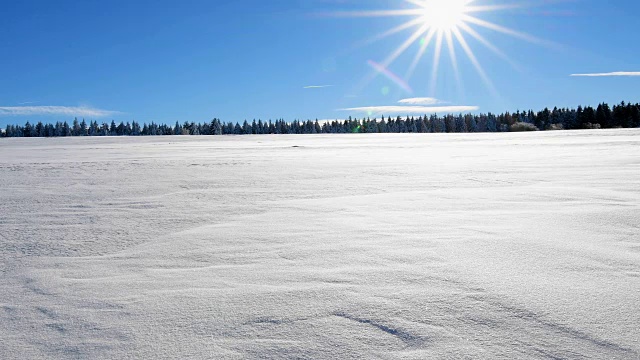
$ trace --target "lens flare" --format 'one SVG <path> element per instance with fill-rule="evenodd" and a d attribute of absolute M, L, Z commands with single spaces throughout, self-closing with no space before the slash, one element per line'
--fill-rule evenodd
<path fill-rule="evenodd" d="M 388 79 L 395 83 L 398 86 L 404 90 L 409 93 L 413 93 L 413 91 L 406 81 L 405 81 L 395 74 L 389 70 L 383 65 L 375 62 L 371 60 L 368 60 L 368 64 L 378 73 L 382 74 Z M 384 89 L 382 94 L 386 95 Z M 388 88 L 386 92 L 388 95 Z"/>
<path fill-rule="evenodd" d="M 370 81 L 378 74 L 384 75 L 405 91 L 413 92 L 408 83 L 424 56 L 431 51 L 433 58 L 429 90 L 430 96 L 435 96 L 441 56 L 444 47 L 448 53 L 458 85 L 462 86 L 459 69 L 456 47 L 461 49 L 485 84 L 493 93 L 497 94 L 490 78 L 480 63 L 467 40 L 468 36 L 517 69 L 519 67 L 504 53 L 478 32 L 473 27 L 483 28 L 535 44 L 557 47 L 557 45 L 480 18 L 478 14 L 494 12 L 534 5 L 533 3 L 517 4 L 476 5 L 476 0 L 405 0 L 410 8 L 400 9 L 332 13 L 334 16 L 347 17 L 411 17 L 409 20 L 387 31 L 373 37 L 364 43 L 370 44 L 405 30 L 418 27 L 415 31 L 380 63 L 369 61 L 369 65 L 377 72 L 366 81 Z M 389 70 L 390 66 L 415 43 L 419 44 L 419 48 L 403 80 Z"/>

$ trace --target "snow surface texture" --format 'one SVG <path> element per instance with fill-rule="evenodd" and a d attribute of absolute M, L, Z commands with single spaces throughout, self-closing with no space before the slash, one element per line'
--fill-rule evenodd
<path fill-rule="evenodd" d="M 469 358 L 636 359 L 640 357 L 640 129 L 514 134 L 486 134 L 104 138 L 3 139 L 0 144 L 0 359 L 111 358 L 364 358 Z"/>

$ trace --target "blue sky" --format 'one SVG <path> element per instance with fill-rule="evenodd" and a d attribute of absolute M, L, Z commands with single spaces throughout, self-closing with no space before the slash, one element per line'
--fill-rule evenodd
<path fill-rule="evenodd" d="M 383 61 L 420 26 L 414 26 L 367 45 L 366 40 L 417 17 L 413 16 L 345 16 L 361 11 L 417 8 L 405 0 L 353 0 L 119 1 L 41 1 L 4 1 L 0 15 L 0 125 L 33 121 L 71 120 L 75 116 L 102 121 L 130 121 L 170 123 L 188 121 L 203 122 L 215 117 L 232 122 L 255 119 L 324 119 L 383 115 L 404 115 L 410 112 L 453 111 L 493 112 L 596 104 L 600 102 L 638 101 L 639 77 L 627 72 L 640 72 L 640 52 L 635 35 L 640 34 L 640 5 L 637 1 L 565 0 L 533 0 L 521 1 L 475 0 L 472 5 L 497 5 L 514 4 L 522 6 L 473 14 L 478 18 L 541 40 L 532 42 L 470 23 L 474 30 L 507 55 L 517 66 L 512 65 L 468 34 L 465 39 L 493 85 L 493 89 L 484 82 L 458 41 L 453 41 L 459 70 L 458 83 L 446 44 L 443 48 L 435 87 L 432 75 L 435 41 L 430 44 L 411 78 L 401 81 L 419 49 L 422 36 L 386 67 Z M 626 72 L 620 76 L 573 76 L 569 75 Z"/>

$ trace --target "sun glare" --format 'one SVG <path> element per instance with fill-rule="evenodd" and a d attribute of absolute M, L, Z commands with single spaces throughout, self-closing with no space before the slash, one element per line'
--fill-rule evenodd
<path fill-rule="evenodd" d="M 350 17 L 410 17 L 407 21 L 401 23 L 395 27 L 373 37 L 366 42 L 368 44 L 412 28 L 416 30 L 382 61 L 369 61 L 377 65 L 372 68 L 377 72 L 364 82 L 366 83 L 379 74 L 386 76 L 393 75 L 392 80 L 405 90 L 411 89 L 408 83 L 424 56 L 429 53 L 432 60 L 431 75 L 428 84 L 430 97 L 435 95 L 441 56 L 444 48 L 450 59 L 459 88 L 461 88 L 457 51 L 462 50 L 479 76 L 493 93 L 498 95 L 490 79 L 474 53 L 468 39 L 473 39 L 475 43 L 483 46 L 513 66 L 517 67 L 509 57 L 474 28 L 478 27 L 511 36 L 529 42 L 549 45 L 553 44 L 483 19 L 480 14 L 527 6 L 520 4 L 488 4 L 485 0 L 482 5 L 476 0 L 403 0 L 408 5 L 402 9 L 380 10 L 335 13 L 334 15 Z M 389 66 L 409 49 L 413 48 L 414 44 L 418 44 L 415 55 L 404 77 L 398 76 L 389 70 Z"/>
<path fill-rule="evenodd" d="M 436 29 L 439 31 L 450 31 L 460 25 L 467 10 L 468 1 L 462 0 L 426 0 L 417 3 L 423 8 L 423 14 L 421 18 L 423 24 Z"/>

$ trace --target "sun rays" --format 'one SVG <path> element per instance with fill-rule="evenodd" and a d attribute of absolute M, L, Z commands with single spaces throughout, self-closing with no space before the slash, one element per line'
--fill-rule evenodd
<path fill-rule="evenodd" d="M 486 13 L 523 7 L 518 4 L 477 4 L 477 0 L 404 0 L 409 8 L 384 10 L 348 12 L 335 13 L 334 15 L 350 17 L 409 17 L 410 19 L 389 30 L 374 36 L 367 43 L 375 42 L 409 29 L 416 29 L 382 61 L 373 69 L 384 75 L 391 73 L 389 67 L 413 45 L 417 43 L 419 47 L 401 83 L 407 84 L 425 56 L 432 55 L 432 65 L 428 89 L 430 97 L 435 95 L 443 52 L 447 52 L 459 89 L 462 85 L 459 67 L 457 49 L 462 51 L 488 89 L 496 93 L 494 85 L 468 42 L 469 37 L 514 67 L 518 67 L 506 54 L 478 32 L 475 28 L 482 28 L 533 43 L 544 44 L 544 41 L 527 34 L 482 19 L 482 13 Z M 411 89 L 405 85 L 404 90 Z"/>

